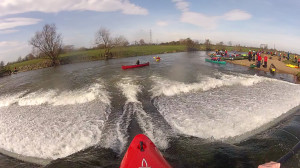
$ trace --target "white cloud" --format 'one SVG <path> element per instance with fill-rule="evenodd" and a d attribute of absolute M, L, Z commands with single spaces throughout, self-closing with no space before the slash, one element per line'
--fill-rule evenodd
<path fill-rule="evenodd" d="M 0 30 L 0 34 L 8 34 L 16 32 L 18 32 L 18 30 L 14 29 L 9 29 L 5 30 Z"/>
<path fill-rule="evenodd" d="M 189 11 L 189 5 L 186 1 L 182 0 L 173 0 L 173 2 L 175 2 L 177 8 L 183 12 L 185 12 Z"/>
<path fill-rule="evenodd" d="M 169 23 L 165 21 L 159 21 L 155 23 L 158 24 L 156 25 L 163 27 L 168 25 Z"/>
<path fill-rule="evenodd" d="M 192 12 L 183 12 L 181 18 L 181 22 L 188 23 L 202 27 L 208 29 L 213 29 L 217 27 L 217 22 L 218 18 L 216 17 L 210 17 L 200 13 Z"/>
<path fill-rule="evenodd" d="M 25 57 L 24 56 L 29 53 L 31 49 L 26 42 L 12 41 L 0 41 L 0 61 L 9 62 L 16 61 L 19 56 Z"/>
<path fill-rule="evenodd" d="M 234 21 L 243 20 L 247 20 L 251 18 L 252 17 L 251 14 L 248 13 L 244 11 L 237 9 L 224 14 L 223 17 L 225 20 Z"/>
<path fill-rule="evenodd" d="M 7 47 L 12 47 L 20 45 L 20 42 L 14 41 L 0 41 L 0 47 L 4 47 L 2 48 Z"/>
<path fill-rule="evenodd" d="M 16 27 L 30 25 L 35 24 L 41 21 L 40 19 L 30 18 L 8 18 L 4 19 L 0 19 L 0 30 L 4 30 L 8 32 L 12 32 L 12 30 L 5 30 L 7 29 L 11 29 Z"/>
<path fill-rule="evenodd" d="M 21 0 L 23 1 L 17 0 L 2 0 L 0 3 L 0 12 L 1 10 L 0 16 L 3 16 L 11 14 L 16 14 L 35 11 L 39 12 L 50 13 L 55 13 L 63 11 L 82 11 L 86 10 L 102 12 L 120 11 L 125 14 L 140 15 L 144 15 L 148 14 L 147 9 L 138 6 L 134 4 L 129 2 L 129 0 L 62 0 L 37 0 L 39 1 L 33 0 Z"/>
<path fill-rule="evenodd" d="M 252 17 L 251 14 L 248 13 L 244 11 L 237 9 L 230 11 L 220 16 L 208 16 L 202 13 L 194 12 L 189 11 L 189 3 L 184 0 L 172 0 L 175 4 L 178 9 L 182 12 L 181 21 L 182 22 L 191 24 L 207 29 L 215 29 L 217 26 L 219 21 L 222 20 L 234 21 L 247 20 L 251 18 Z"/>

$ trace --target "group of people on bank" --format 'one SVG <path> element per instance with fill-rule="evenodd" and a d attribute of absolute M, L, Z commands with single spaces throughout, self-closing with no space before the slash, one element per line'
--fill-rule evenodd
<path fill-rule="evenodd" d="M 259 68 L 261 68 L 259 67 L 263 64 L 263 67 L 266 68 L 267 68 L 268 57 L 265 55 L 263 59 L 263 63 L 262 61 L 262 51 L 257 51 L 259 52 L 249 50 L 248 54 L 248 58 L 249 62 L 251 61 L 255 61 L 256 59 L 256 67 Z"/>

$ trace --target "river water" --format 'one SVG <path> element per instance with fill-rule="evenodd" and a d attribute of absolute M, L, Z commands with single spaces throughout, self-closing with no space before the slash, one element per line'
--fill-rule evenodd
<path fill-rule="evenodd" d="M 287 152 L 300 140 L 300 119 L 299 115 L 300 93 L 300 86 L 293 83 L 293 76 L 282 74 L 274 75 L 231 64 L 219 65 L 205 62 L 206 52 L 161 54 L 162 62 L 155 62 L 153 56 L 146 56 L 66 65 L 62 66 L 21 73 L 0 79 L 0 152 L 0 167 L 54 167 L 118 167 L 129 144 L 135 135 L 142 133 L 146 135 L 153 141 L 173 167 L 254 167 L 267 161 L 278 159 Z M 138 58 L 141 63 L 150 61 L 150 66 L 136 69 L 122 70 L 120 66 L 134 64 Z M 285 164 L 290 167 L 300 167 L 298 153 Z"/>

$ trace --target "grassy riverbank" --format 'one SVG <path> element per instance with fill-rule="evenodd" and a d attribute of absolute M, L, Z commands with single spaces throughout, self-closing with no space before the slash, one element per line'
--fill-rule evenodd
<path fill-rule="evenodd" d="M 120 58 L 138 56 L 147 55 L 151 55 L 167 53 L 182 52 L 187 51 L 185 45 L 147 45 L 143 46 L 133 46 L 114 48 L 111 51 L 113 55 L 113 58 Z M 72 51 L 60 55 L 59 58 L 61 64 L 68 64 L 80 62 L 94 61 L 99 60 L 103 60 L 105 59 L 104 54 L 104 49 L 88 49 L 86 50 Z M 20 71 L 26 71 L 44 68 L 52 66 L 51 65 L 51 61 L 45 58 L 46 59 L 34 59 L 32 60 L 15 63 L 9 65 L 6 67 L 12 71 L 14 71 L 15 68 Z"/>
<path fill-rule="evenodd" d="M 182 44 L 183 45 L 152 45 L 132 46 L 113 48 L 111 51 L 113 55 L 113 58 L 119 58 L 139 56 L 146 55 L 151 55 L 167 53 L 183 52 L 187 51 L 187 46 Z M 101 60 L 105 60 L 104 53 L 104 49 L 87 49 L 85 50 L 81 50 L 71 51 L 60 55 L 59 58 L 61 64 L 70 64 L 72 63 L 83 62 Z M 46 58 L 42 59 L 35 59 L 11 64 L 6 67 L 13 72 L 15 68 L 20 71 L 26 71 L 44 68 L 51 66 L 51 61 Z M 209 50 L 223 49 L 221 50 L 235 51 L 246 52 L 250 50 L 258 50 L 258 48 L 249 47 L 233 46 L 225 46 L 211 45 Z M 195 50 L 203 51 L 207 51 L 207 46 L 202 44 L 195 46 Z"/>

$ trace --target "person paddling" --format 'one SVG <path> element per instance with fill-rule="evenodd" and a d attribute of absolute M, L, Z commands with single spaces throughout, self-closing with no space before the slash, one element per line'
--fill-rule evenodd
<path fill-rule="evenodd" d="M 136 62 L 136 65 L 139 65 L 140 63 L 140 61 L 138 59 Z"/>

